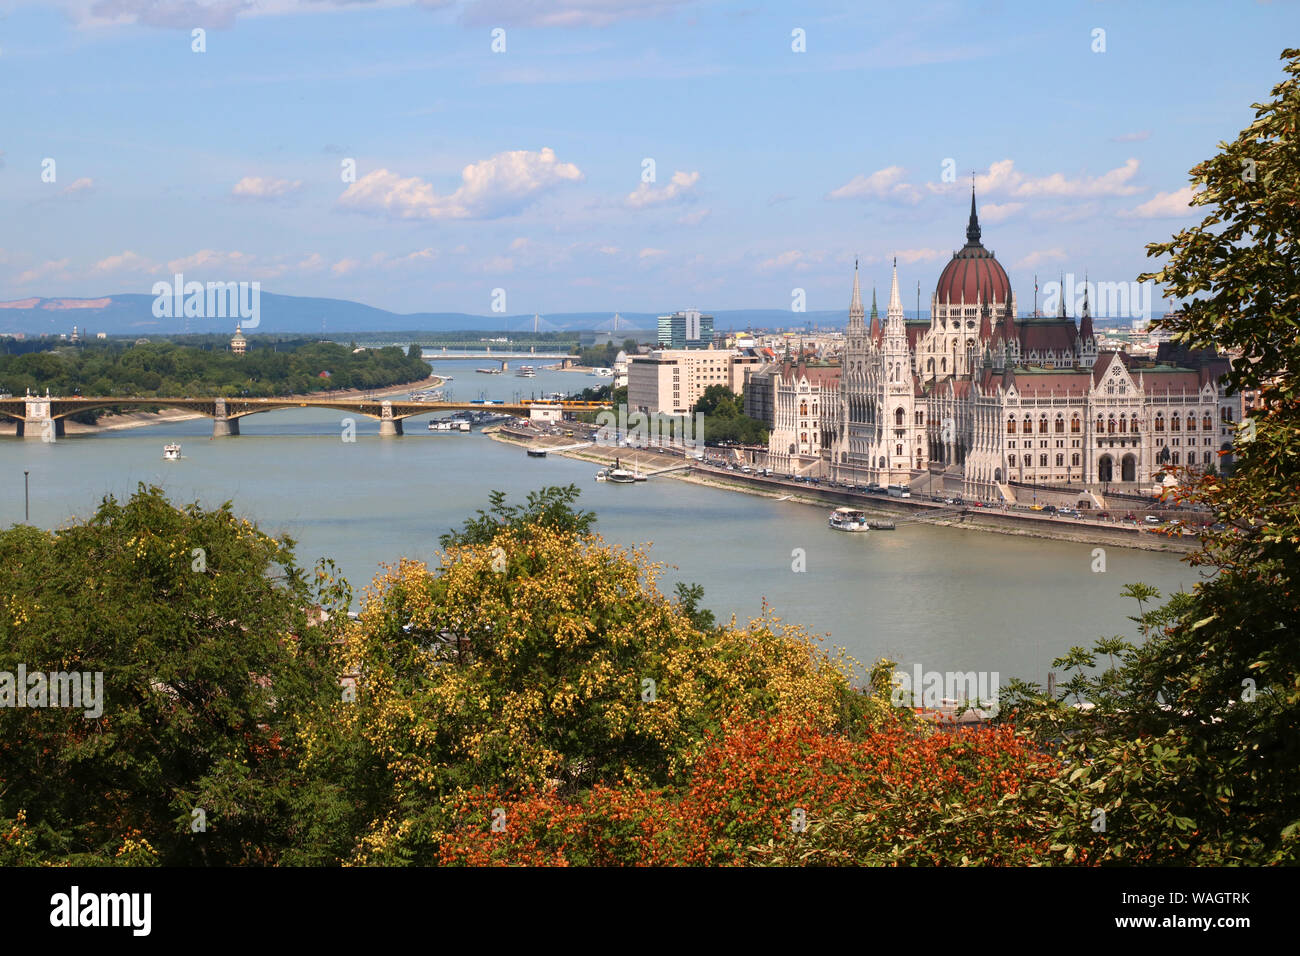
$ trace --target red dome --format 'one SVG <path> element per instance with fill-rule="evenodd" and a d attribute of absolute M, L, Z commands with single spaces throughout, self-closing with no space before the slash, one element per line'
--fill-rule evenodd
<path fill-rule="evenodd" d="M 972 193 L 971 212 L 967 232 L 967 243 L 946 266 L 938 281 L 936 296 L 939 304 L 964 302 L 970 305 L 980 304 L 987 298 L 990 302 L 1005 303 L 1010 300 L 1011 290 L 1009 279 L 1004 269 L 980 241 L 981 232 L 977 218 L 974 197 Z"/>
<path fill-rule="evenodd" d="M 973 247 L 968 245 L 957 253 L 945 268 L 938 282 L 936 293 L 939 304 L 956 303 L 963 301 L 969 305 L 982 303 L 987 298 L 990 302 L 1006 303 L 1010 298 L 1010 282 L 1005 270 L 989 252 L 979 245 Z"/>

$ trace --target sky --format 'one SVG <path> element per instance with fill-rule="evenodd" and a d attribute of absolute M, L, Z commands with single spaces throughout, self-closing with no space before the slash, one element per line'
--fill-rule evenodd
<path fill-rule="evenodd" d="M 1278 54 L 1300 36 L 1295 2 L 913 2 L 709 0 L 372 0 L 0 0 L 0 300 L 149 293 L 157 280 L 259 281 L 263 291 L 351 299 L 389 310 L 527 313 L 758 309 L 848 310 L 854 259 L 885 301 L 894 256 L 909 311 L 920 283 L 923 312 L 945 263 L 964 242 L 973 173 L 985 242 L 1009 273 L 1023 313 L 1032 306 L 1034 286 L 1065 274 L 1126 283 L 1152 266 L 1144 247 L 1196 221 L 1187 171 L 1244 128 L 1282 75 Z"/>

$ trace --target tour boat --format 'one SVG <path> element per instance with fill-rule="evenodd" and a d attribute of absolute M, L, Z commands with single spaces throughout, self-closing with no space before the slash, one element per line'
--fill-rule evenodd
<path fill-rule="evenodd" d="M 604 469 L 596 473 L 595 480 L 599 482 L 609 481 L 609 469 Z"/>
<path fill-rule="evenodd" d="M 546 449 L 528 448 L 527 453 L 528 457 L 541 458 L 545 458 L 547 454 Z"/>
<path fill-rule="evenodd" d="M 446 432 L 468 432 L 471 430 L 470 423 L 463 420 L 443 419 L 429 422 L 428 427 L 429 431 Z"/>
<path fill-rule="evenodd" d="M 633 483 L 644 478 L 639 478 L 635 470 L 629 470 L 622 467 L 620 459 L 616 458 L 614 467 L 606 471 L 606 480 L 615 483 Z"/>
<path fill-rule="evenodd" d="M 846 507 L 839 507 L 830 516 L 828 522 L 830 528 L 848 532 L 865 532 L 869 530 L 866 514 L 862 510 Z"/>
<path fill-rule="evenodd" d="M 588 374 L 593 377 L 611 378 L 615 375 L 613 369 L 607 368 L 596 368 Z"/>
<path fill-rule="evenodd" d="M 518 369 L 516 373 L 518 377 L 536 377 L 536 371 L 534 367 L 529 365 L 521 365 Z"/>
<path fill-rule="evenodd" d="M 502 374 L 503 370 L 500 368 L 478 368 L 474 370 L 478 373 L 487 374 Z"/>
<path fill-rule="evenodd" d="M 175 443 L 171 443 L 164 446 L 163 460 L 170 461 L 178 461 L 182 458 L 180 445 Z"/>

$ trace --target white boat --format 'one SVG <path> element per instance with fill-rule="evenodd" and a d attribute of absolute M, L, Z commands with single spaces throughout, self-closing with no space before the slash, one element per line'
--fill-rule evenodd
<path fill-rule="evenodd" d="M 163 460 L 170 461 L 178 461 L 182 458 L 180 445 L 175 443 L 170 443 L 164 446 Z"/>
<path fill-rule="evenodd" d="M 469 421 L 447 419 L 429 421 L 428 428 L 431 431 L 442 432 L 468 432 L 471 430 Z"/>
<path fill-rule="evenodd" d="M 536 371 L 534 367 L 529 365 L 522 365 L 517 370 L 516 374 L 520 377 L 536 377 Z"/>
<path fill-rule="evenodd" d="M 614 467 L 605 471 L 605 480 L 617 483 L 633 483 L 647 480 L 647 476 L 640 473 L 634 465 L 633 470 L 622 467 L 620 459 L 616 458 Z"/>
<path fill-rule="evenodd" d="M 613 369 L 601 367 L 603 368 L 596 368 L 588 374 L 593 377 L 611 378 L 615 375 Z"/>
<path fill-rule="evenodd" d="M 829 516 L 828 523 L 830 528 L 847 532 L 867 532 L 869 529 L 867 515 L 862 510 L 846 507 L 839 507 Z"/>

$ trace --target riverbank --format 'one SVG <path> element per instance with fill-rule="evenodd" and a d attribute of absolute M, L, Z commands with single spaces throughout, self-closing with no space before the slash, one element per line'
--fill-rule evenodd
<path fill-rule="evenodd" d="M 192 420 L 207 417 L 199 413 L 169 410 L 154 413 L 146 412 L 132 412 L 103 416 L 93 425 L 70 421 L 64 422 L 64 435 L 86 435 Z M 324 392 L 318 392 L 277 397 L 286 399 L 315 398 L 325 397 L 344 399 L 380 398 L 439 387 L 444 384 L 444 379 L 436 374 L 421 380 L 375 389 L 353 389 Z M 0 423 L 0 435 L 15 435 L 17 422 Z"/>
<path fill-rule="evenodd" d="M 1140 527 L 1069 519 L 1056 519 L 1043 515 L 968 508 L 955 515 L 952 507 L 904 499 L 895 499 L 799 485 L 782 480 L 720 470 L 684 461 L 682 456 L 593 445 L 568 449 L 577 439 L 543 434 L 531 435 L 506 426 L 497 426 L 483 431 L 495 440 L 527 447 L 547 449 L 549 453 L 609 466 L 617 458 L 634 463 L 639 471 L 652 475 L 661 469 L 677 468 L 663 477 L 755 496 L 823 508 L 851 505 L 866 512 L 905 521 L 911 519 L 966 530 L 1180 554 L 1197 550 L 1201 544 L 1196 537 L 1172 537 Z M 932 518 L 927 512 L 943 513 Z"/>

